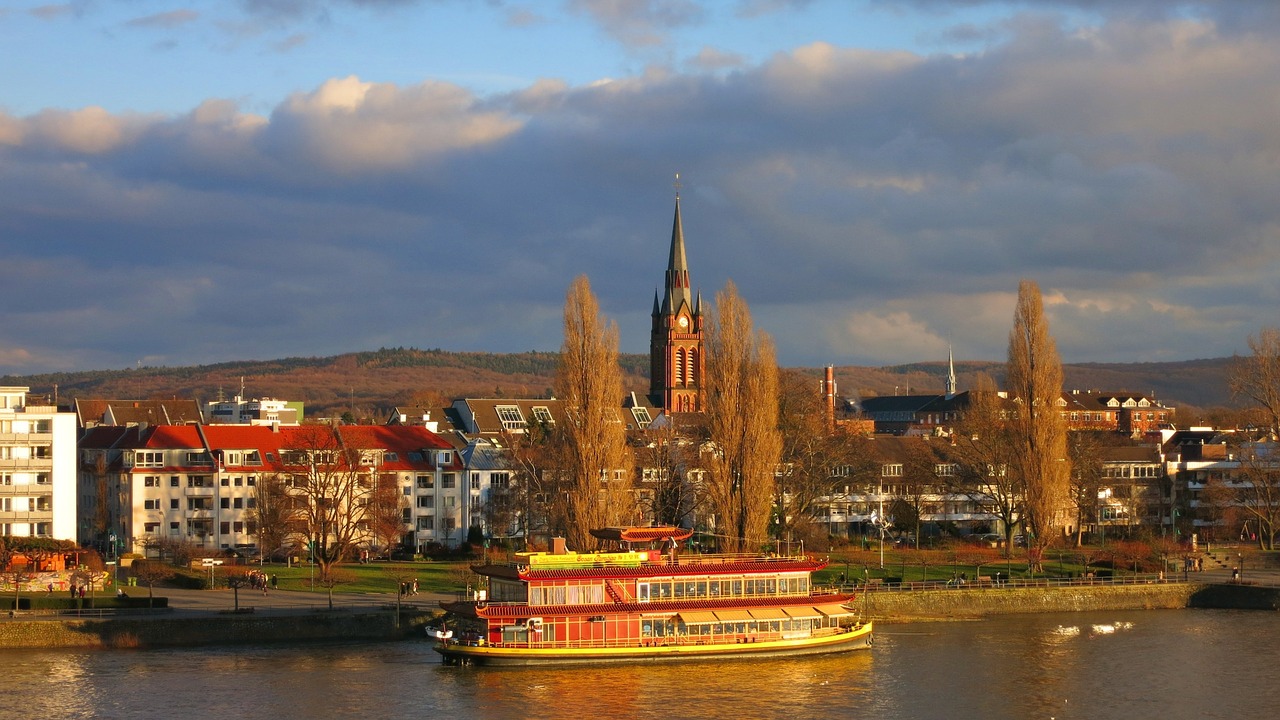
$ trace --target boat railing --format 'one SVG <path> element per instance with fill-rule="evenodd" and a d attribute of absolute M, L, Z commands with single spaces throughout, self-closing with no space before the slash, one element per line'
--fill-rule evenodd
<path fill-rule="evenodd" d="M 708 634 L 683 634 L 637 638 L 536 641 L 486 642 L 473 635 L 456 636 L 447 640 L 445 644 L 494 647 L 500 648 L 543 649 L 586 649 L 687 646 L 734 644 L 749 644 L 790 639 L 795 639 L 795 633 L 768 631 L 759 632 Z M 858 625 L 847 627 L 842 626 L 815 628 L 805 633 L 804 637 L 819 638 L 846 633 L 862 626 Z"/>
<path fill-rule="evenodd" d="M 562 564 L 554 564 L 537 568 L 550 570 L 571 569 L 605 569 L 614 570 L 639 567 L 657 567 L 713 565 L 722 565 L 736 563 L 784 563 L 805 562 L 815 560 L 812 556 L 800 554 L 770 554 L 766 555 L 742 553 L 735 554 L 725 553 L 708 554 L 698 553 L 680 553 L 674 556 L 663 554 L 656 560 L 640 560 L 630 564 L 611 562 L 569 562 Z M 522 571 L 529 569 L 529 565 L 512 560 L 491 563 L 497 566 L 513 568 Z"/>

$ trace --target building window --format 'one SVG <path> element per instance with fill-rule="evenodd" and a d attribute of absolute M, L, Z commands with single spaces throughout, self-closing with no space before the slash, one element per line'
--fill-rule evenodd
<path fill-rule="evenodd" d="M 434 477 L 427 475 L 419 475 L 416 479 L 416 485 L 418 489 L 434 489 Z"/>
<path fill-rule="evenodd" d="M 507 488 L 509 485 L 509 473 L 505 472 L 495 472 L 490 474 L 489 482 L 491 488 Z"/>
<path fill-rule="evenodd" d="M 434 525 L 434 520 L 433 516 L 428 515 L 426 516 L 420 516 L 418 519 L 417 526 L 419 530 L 432 530 Z"/>
<path fill-rule="evenodd" d="M 534 420 L 539 423 L 545 425 L 550 425 L 554 424 L 554 419 L 548 406 L 534 406 L 531 410 Z"/>
<path fill-rule="evenodd" d="M 220 500 L 220 509 L 230 509 L 230 498 L 226 497 L 222 497 Z"/>
<path fill-rule="evenodd" d="M 144 479 L 144 487 L 160 487 L 160 478 L 156 476 L 145 476 Z"/>
<path fill-rule="evenodd" d="M 518 406 L 505 405 L 496 407 L 495 411 L 504 430 L 513 431 L 526 429 L 527 423 Z"/>
<path fill-rule="evenodd" d="M 470 485 L 471 489 L 479 489 L 481 485 L 481 474 L 477 472 L 473 472 L 470 476 Z"/>
<path fill-rule="evenodd" d="M 646 407 L 632 407 L 632 413 L 637 423 L 638 427 L 643 428 L 647 428 L 651 422 L 651 418 Z"/>
<path fill-rule="evenodd" d="M 441 477 L 441 485 L 442 489 L 453 489 L 456 485 L 456 475 L 453 473 L 444 473 Z"/>
<path fill-rule="evenodd" d="M 170 498 L 170 508 L 175 510 L 179 509 L 179 498 Z"/>
<path fill-rule="evenodd" d="M 890 464 L 885 464 L 883 467 L 882 475 L 886 477 L 901 477 L 903 474 L 903 465 L 899 463 L 892 463 Z"/>
<path fill-rule="evenodd" d="M 422 508 L 434 508 L 434 498 L 431 496 L 419 496 L 417 499 L 417 507 Z"/>
<path fill-rule="evenodd" d="M 180 481 L 179 476 L 170 476 L 170 487 L 179 487 Z"/>
<path fill-rule="evenodd" d="M 159 451 L 136 451 L 134 454 L 134 467 L 163 467 L 163 452 Z"/>
<path fill-rule="evenodd" d="M 233 498 L 232 507 L 235 509 L 243 509 L 243 502 L 244 498 L 238 497 Z"/>
<path fill-rule="evenodd" d="M 160 500 L 156 499 L 145 499 L 144 502 L 144 510 L 160 510 Z"/>

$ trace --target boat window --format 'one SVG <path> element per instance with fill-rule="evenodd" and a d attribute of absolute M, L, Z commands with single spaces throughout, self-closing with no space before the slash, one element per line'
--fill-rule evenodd
<path fill-rule="evenodd" d="M 637 582 L 637 600 L 640 602 L 648 602 L 650 599 L 650 584 L 646 582 Z"/>
<path fill-rule="evenodd" d="M 743 581 L 740 579 L 736 579 L 732 581 L 732 587 L 731 596 L 736 597 L 741 597 L 743 593 Z"/>
<path fill-rule="evenodd" d="M 697 587 L 696 594 L 698 598 L 707 597 L 708 593 L 708 584 L 705 580 L 696 582 Z"/>

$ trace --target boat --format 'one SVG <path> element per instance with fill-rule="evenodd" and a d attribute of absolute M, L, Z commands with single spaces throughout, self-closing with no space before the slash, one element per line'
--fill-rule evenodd
<path fill-rule="evenodd" d="M 812 575 L 826 566 L 828 561 L 802 553 L 706 554 L 680 549 L 692 531 L 674 527 L 625 527 L 592 530 L 603 549 L 578 553 L 565 548 L 563 539 L 555 538 L 550 551 L 515 553 L 510 561 L 472 566 L 487 586 L 460 600 L 443 602 L 452 636 L 437 639 L 434 648 L 449 665 L 507 665 L 694 660 L 731 657 L 768 657 L 840 652 L 870 647 L 873 627 L 853 608 L 854 594 L 813 585 Z"/>

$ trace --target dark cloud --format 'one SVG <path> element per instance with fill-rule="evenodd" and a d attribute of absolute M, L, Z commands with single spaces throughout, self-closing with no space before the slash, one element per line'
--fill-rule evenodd
<path fill-rule="evenodd" d="M 870 52 L 817 43 L 723 75 L 663 71 L 578 88 L 550 80 L 501 97 L 480 98 L 444 82 L 401 87 L 341 77 L 289 98 L 263 117 L 216 99 L 178 117 L 115 115 L 91 108 L 0 119 L 0 251 L 19 277 L 0 317 L 0 373 L 131 365 L 140 357 L 171 364 L 333 353 L 390 345 L 507 351 L 558 348 L 564 291 L 574 276 L 586 273 L 606 312 L 618 320 L 625 352 L 645 352 L 651 295 L 662 280 L 678 170 L 692 278 L 708 303 L 731 277 L 788 364 L 904 362 L 946 357 L 994 359 L 1003 356 L 1018 279 L 1034 278 L 1044 290 L 1051 329 L 1066 360 L 1131 361 L 1228 355 L 1271 319 L 1280 296 L 1280 130 L 1265 111 L 1279 101 L 1280 47 L 1258 35 L 1223 35 L 1212 23 L 1181 17 L 1143 24 L 1121 19 L 1084 31 L 1032 16 L 1007 25 L 1009 41 L 968 56 Z"/>

